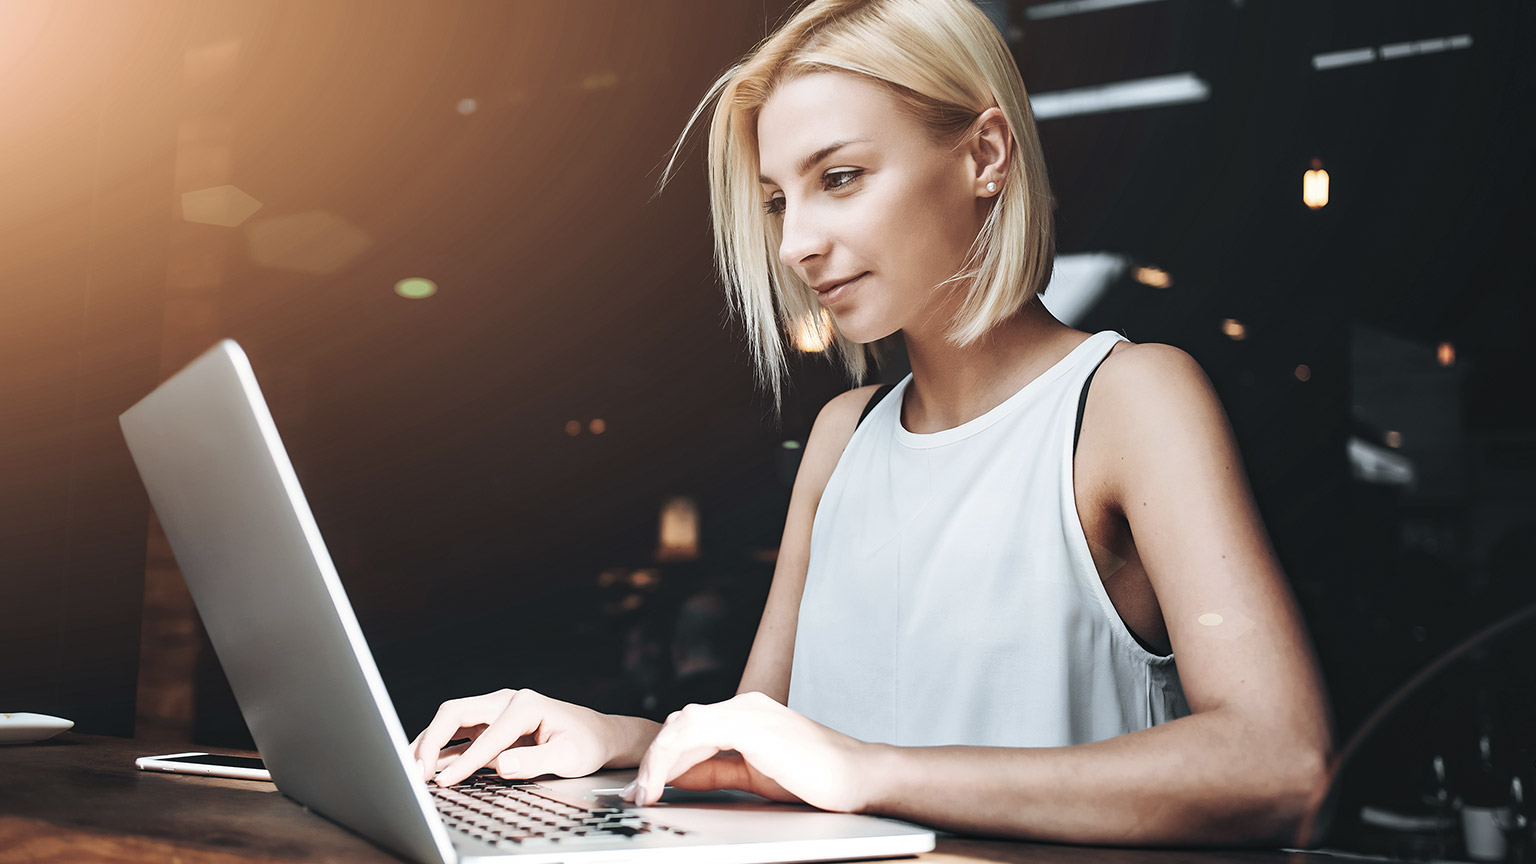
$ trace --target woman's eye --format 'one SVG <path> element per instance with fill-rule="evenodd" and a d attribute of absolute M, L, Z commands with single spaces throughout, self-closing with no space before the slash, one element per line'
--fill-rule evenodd
<path fill-rule="evenodd" d="M 849 185 L 861 175 L 864 171 L 856 169 L 847 169 L 829 172 L 823 177 L 823 187 L 829 190 L 841 189 Z"/>
<path fill-rule="evenodd" d="M 848 187 L 865 172 L 861 169 L 845 169 L 829 172 L 823 176 L 822 181 L 823 190 L 834 191 Z M 764 203 L 765 212 L 771 216 L 782 216 L 785 210 L 785 197 L 777 196 Z"/>

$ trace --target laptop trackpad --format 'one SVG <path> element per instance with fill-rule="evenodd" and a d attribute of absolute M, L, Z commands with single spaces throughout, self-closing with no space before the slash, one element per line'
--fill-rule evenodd
<path fill-rule="evenodd" d="M 694 790 L 682 789 L 666 786 L 657 805 L 678 804 L 723 804 L 760 803 L 768 800 L 754 794 L 736 790 Z M 609 789 L 598 789 L 588 792 L 589 798 L 606 807 L 633 807 L 631 803 L 623 800 L 619 795 L 619 790 Z"/>

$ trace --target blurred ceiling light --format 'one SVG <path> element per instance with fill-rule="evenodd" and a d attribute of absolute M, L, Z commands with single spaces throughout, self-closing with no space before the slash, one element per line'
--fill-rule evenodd
<path fill-rule="evenodd" d="M 1310 367 L 1306 364 L 1301 364 L 1296 366 L 1294 372 L 1295 376 L 1299 381 L 1306 382 L 1310 380 L 1311 374 Z"/>
<path fill-rule="evenodd" d="M 801 318 L 794 327 L 793 341 L 797 350 L 807 353 L 816 353 L 824 351 L 830 346 L 833 334 L 831 316 L 825 308 Z"/>
<path fill-rule="evenodd" d="M 579 420 L 568 420 L 565 425 L 565 432 L 570 436 L 578 436 L 581 432 L 583 427 Z"/>
<path fill-rule="evenodd" d="M 1313 159 L 1311 163 L 1311 169 L 1304 173 L 1303 200 L 1308 207 L 1315 210 L 1320 209 L 1329 203 L 1329 175 L 1322 167 L 1321 160 Z"/>
<path fill-rule="evenodd" d="M 1440 365 L 1444 367 L 1448 367 L 1454 365 L 1455 361 L 1455 352 L 1454 345 L 1450 342 L 1441 342 L 1437 349 L 1437 359 Z"/>
<path fill-rule="evenodd" d="M 472 98 L 463 98 L 457 104 L 457 111 L 462 115 L 469 115 L 475 113 L 478 109 L 478 103 L 476 99 Z"/>
<path fill-rule="evenodd" d="M 434 295 L 438 289 L 436 283 L 429 279 L 421 277 L 410 277 L 397 282 L 394 287 L 395 293 L 403 298 L 415 300 L 425 299 Z"/>
<path fill-rule="evenodd" d="M 1460 34 L 1453 36 L 1421 40 L 1410 42 L 1393 43 L 1380 46 L 1380 52 L 1382 60 L 1389 60 L 1453 50 L 1471 48 L 1473 41 L 1470 34 Z"/>
<path fill-rule="evenodd" d="M 263 267 L 315 274 L 331 274 L 343 269 L 372 245 L 373 240 L 368 234 L 340 217 L 325 211 L 308 211 L 302 213 L 256 221 L 244 227 L 250 258 Z"/>
<path fill-rule="evenodd" d="M 1192 73 L 1176 73 L 1101 85 L 1035 94 L 1030 99 L 1032 110 L 1038 121 L 1062 117 L 1204 101 L 1210 97 L 1210 85 Z"/>
<path fill-rule="evenodd" d="M 1059 320 L 1071 326 L 1076 326 L 1105 293 L 1110 285 L 1126 271 L 1130 260 L 1124 255 L 1106 252 L 1057 255 L 1048 285 L 1048 291 L 1040 296 L 1041 303 Z"/>
<path fill-rule="evenodd" d="M 1233 340 L 1238 342 L 1246 338 L 1246 329 L 1242 323 L 1235 319 L 1229 318 L 1223 320 L 1222 327 L 1223 333 Z"/>
<path fill-rule="evenodd" d="M 781 443 L 781 447 L 786 450 L 797 450 L 801 448 L 800 442 L 795 440 L 786 440 Z"/>
<path fill-rule="evenodd" d="M 1057 0 L 1057 2 L 1047 2 L 1025 7 L 1023 11 L 1027 20 L 1042 20 L 1153 2 L 1158 0 Z"/>
<path fill-rule="evenodd" d="M 1347 441 L 1347 453 L 1352 476 L 1365 482 L 1386 485 L 1407 486 L 1413 483 L 1415 476 L 1413 463 L 1399 453 L 1352 436 Z"/>
<path fill-rule="evenodd" d="M 634 587 L 644 589 L 652 588 L 660 584 L 661 578 L 659 570 L 652 568 L 634 570 L 630 575 L 630 582 Z"/>
<path fill-rule="evenodd" d="M 184 221 L 230 227 L 237 227 L 263 206 L 261 202 L 233 185 L 223 185 L 214 187 L 182 193 L 182 210 Z"/>
<path fill-rule="evenodd" d="M 1312 58 L 1312 64 L 1315 71 L 1321 71 L 1355 65 L 1365 64 L 1375 61 L 1377 57 L 1375 49 L 1371 47 L 1360 48 L 1315 54 Z"/>
<path fill-rule="evenodd" d="M 617 86 L 620 79 L 616 73 L 609 71 L 590 74 L 581 81 L 581 89 L 592 91 L 611 88 Z"/>
<path fill-rule="evenodd" d="M 1159 268 L 1145 266 L 1136 268 L 1133 273 L 1133 277 L 1139 282 L 1147 286 L 1161 289 L 1171 287 L 1172 283 L 1171 276 L 1165 271 Z"/>
<path fill-rule="evenodd" d="M 1396 449 L 1401 447 L 1402 437 L 1400 432 L 1393 430 L 1388 430 L 1385 435 L 1385 442 L 1390 447 Z"/>
<path fill-rule="evenodd" d="M 602 418 L 597 418 L 590 421 L 589 426 L 589 431 L 594 435 L 602 435 L 606 430 L 606 423 Z"/>
<path fill-rule="evenodd" d="M 1374 62 L 1378 59 L 1384 61 L 1469 48 L 1474 44 L 1470 34 L 1459 34 L 1453 36 L 1381 45 L 1377 48 L 1367 47 L 1320 53 L 1312 56 L 1312 64 L 1315 71 L 1323 71 Z"/>
<path fill-rule="evenodd" d="M 659 560 L 686 560 L 697 558 L 699 554 L 699 514 L 696 502 L 688 496 L 679 496 L 668 499 L 664 504 L 661 513 L 658 551 L 657 556 Z"/>

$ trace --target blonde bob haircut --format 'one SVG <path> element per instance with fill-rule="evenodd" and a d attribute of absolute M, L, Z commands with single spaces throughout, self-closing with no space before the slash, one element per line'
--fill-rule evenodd
<path fill-rule="evenodd" d="M 732 311 L 744 323 L 759 385 L 770 393 L 777 410 L 787 372 L 786 335 L 804 327 L 820 328 L 835 358 L 854 385 L 862 382 L 868 367 L 864 346 L 847 339 L 823 312 L 813 290 L 778 259 L 782 226 L 765 212 L 759 181 L 757 122 L 762 108 L 781 83 L 810 72 L 836 71 L 864 76 L 888 88 L 901 106 L 943 146 L 959 147 L 975 136 L 974 120 L 995 105 L 1005 118 L 1013 139 L 1004 183 L 961 269 L 938 287 L 958 282 L 966 293 L 946 336 L 957 345 L 968 345 L 1020 310 L 1045 288 L 1054 264 L 1054 204 L 1028 98 L 1018 68 L 996 27 L 971 0 L 814 0 L 714 82 L 674 146 L 659 186 L 668 183 L 690 130 L 713 102 L 707 149 L 715 259 Z"/>

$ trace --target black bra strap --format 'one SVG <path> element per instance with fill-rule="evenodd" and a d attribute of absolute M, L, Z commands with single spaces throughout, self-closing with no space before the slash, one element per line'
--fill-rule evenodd
<path fill-rule="evenodd" d="M 861 425 L 864 420 L 881 400 L 897 385 L 894 384 L 885 384 L 878 389 L 872 396 L 864 408 L 862 413 L 856 426 Z"/>
<path fill-rule="evenodd" d="M 1086 378 L 1081 391 L 1077 411 L 1073 443 L 1073 453 L 1075 454 L 1082 426 L 1089 386 L 1098 369 L 1108 357 L 1107 352 Z"/>

